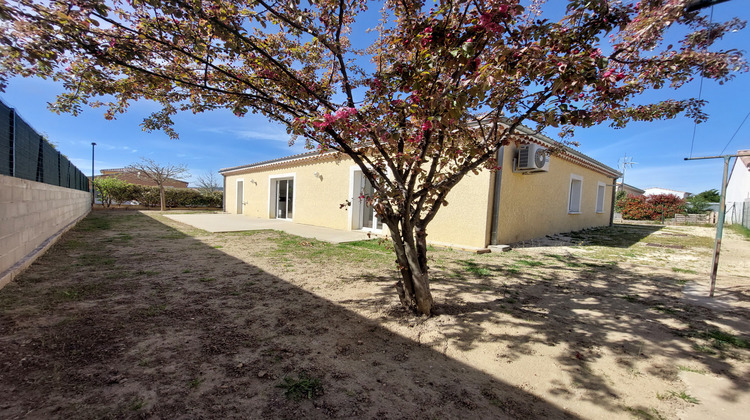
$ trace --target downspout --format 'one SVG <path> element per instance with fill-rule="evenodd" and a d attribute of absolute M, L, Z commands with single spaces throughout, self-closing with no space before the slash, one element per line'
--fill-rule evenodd
<path fill-rule="evenodd" d="M 494 182 L 492 200 L 491 230 L 490 235 L 490 245 L 498 245 L 498 235 L 500 200 L 502 169 L 504 154 L 504 150 L 505 146 L 501 146 L 498 151 L 497 158 L 498 165 L 501 169 L 496 170 L 494 176 Z"/>
<path fill-rule="evenodd" d="M 610 214 L 609 226 L 612 227 L 613 225 L 614 215 L 615 209 L 615 205 L 617 190 L 617 178 L 613 178 L 611 203 Z M 623 188 L 624 190 L 624 185 Z"/>
<path fill-rule="evenodd" d="M 222 200 L 222 204 L 223 212 L 225 213 L 227 212 L 226 208 L 226 204 L 227 184 L 227 179 L 226 175 L 222 174 L 223 178 L 223 185 Z"/>

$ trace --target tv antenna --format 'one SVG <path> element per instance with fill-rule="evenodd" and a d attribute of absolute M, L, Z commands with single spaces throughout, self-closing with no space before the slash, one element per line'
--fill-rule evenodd
<path fill-rule="evenodd" d="M 624 190 L 624 189 L 625 181 L 624 183 L 625 177 L 626 169 L 638 163 L 632 161 L 632 157 L 628 157 L 626 153 L 621 160 L 620 166 L 621 168 L 622 176 L 621 189 Z"/>

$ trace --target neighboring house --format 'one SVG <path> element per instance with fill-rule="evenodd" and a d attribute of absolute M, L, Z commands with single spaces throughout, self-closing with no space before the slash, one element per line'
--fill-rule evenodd
<path fill-rule="evenodd" d="M 655 187 L 650 188 L 646 188 L 643 195 L 647 196 L 664 194 L 668 194 L 675 195 L 680 198 L 684 199 L 692 195 L 690 192 L 680 191 L 663 188 Z"/>
<path fill-rule="evenodd" d="M 645 190 L 640 189 L 631 185 L 620 182 L 617 186 L 618 191 L 623 190 L 629 195 L 639 196 L 644 195 L 645 191 Z"/>
<path fill-rule="evenodd" d="M 737 155 L 746 155 L 735 158 L 733 166 L 731 169 L 727 184 L 726 195 L 727 210 L 726 219 L 728 223 L 741 223 L 750 226 L 750 194 L 750 150 L 738 150 Z"/>
<path fill-rule="evenodd" d="M 468 174 L 447 196 L 448 206 L 442 208 L 428 227 L 428 243 L 469 248 L 484 248 L 492 244 L 506 244 L 553 234 L 610 224 L 615 180 L 621 175 L 618 171 L 567 147 L 548 158 L 542 154 L 541 169 L 535 173 L 513 171 L 521 147 L 532 151 L 553 145 L 552 139 L 528 131 L 523 133 L 534 137 L 530 146 L 507 145 L 500 149 L 498 161 L 502 163 L 502 169 L 496 172 L 485 170 L 476 175 Z M 330 153 L 309 152 L 279 159 L 223 169 L 225 197 L 224 210 L 229 213 L 240 214 L 263 219 L 274 218 L 344 230 L 363 230 L 387 235 L 387 227 L 380 222 L 372 208 L 357 197 L 372 191 L 370 183 L 364 178 L 360 169 L 347 157 Z M 351 202 L 351 206 L 340 206 L 347 201 Z"/>
<path fill-rule="evenodd" d="M 131 171 L 127 168 L 118 168 L 116 169 L 102 169 L 100 174 L 97 178 L 115 177 L 119 179 L 135 185 L 150 186 L 157 186 L 157 184 L 151 179 L 140 172 L 136 171 Z M 164 184 L 165 187 L 170 188 L 188 188 L 188 182 L 174 179 L 169 179 Z"/>

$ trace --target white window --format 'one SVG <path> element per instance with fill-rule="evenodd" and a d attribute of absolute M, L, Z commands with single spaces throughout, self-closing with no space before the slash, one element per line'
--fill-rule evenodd
<path fill-rule="evenodd" d="M 568 213 L 577 214 L 581 214 L 581 202 L 583 177 L 575 174 L 571 174 L 570 181 L 569 199 L 568 206 Z"/>
<path fill-rule="evenodd" d="M 596 212 L 597 213 L 603 213 L 604 211 L 605 188 L 605 184 L 602 182 L 598 182 L 597 187 Z"/>

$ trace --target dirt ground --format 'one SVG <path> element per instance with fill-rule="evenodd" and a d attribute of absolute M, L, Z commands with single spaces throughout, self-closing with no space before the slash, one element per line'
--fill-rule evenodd
<path fill-rule="evenodd" d="M 546 238 L 517 245 L 512 252 L 481 254 L 435 248 L 431 254 L 431 275 L 437 315 L 426 319 L 403 313 L 394 290 L 393 258 L 385 243 L 329 244 L 270 231 L 212 234 L 166 219 L 157 212 L 94 211 L 19 278 L 0 292 L 0 418 L 390 418 L 715 419 L 743 418 L 750 404 L 750 241 L 726 231 L 715 299 L 706 298 L 714 230 L 700 227 L 620 226 Z"/>

